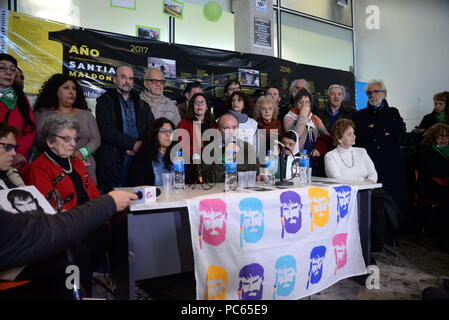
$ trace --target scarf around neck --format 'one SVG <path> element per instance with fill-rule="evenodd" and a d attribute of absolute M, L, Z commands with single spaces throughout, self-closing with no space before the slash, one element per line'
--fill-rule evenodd
<path fill-rule="evenodd" d="M 0 92 L 0 101 L 4 103 L 7 108 L 12 111 L 13 110 L 15 109 L 17 102 L 17 96 L 13 88 L 9 88 L 2 92 Z"/>
<path fill-rule="evenodd" d="M 151 107 L 149 108 L 154 108 L 162 98 L 164 96 L 162 95 L 156 95 L 152 94 L 147 90 L 145 90 L 140 93 L 140 98 L 146 102 Z"/>
<path fill-rule="evenodd" d="M 239 124 L 240 123 L 244 123 L 248 120 L 249 116 L 246 114 L 242 113 L 238 113 L 232 110 L 229 110 L 229 114 L 230 113 L 236 117 Z"/>
<path fill-rule="evenodd" d="M 433 144 L 432 146 L 435 151 L 436 151 L 445 158 L 448 159 L 449 157 L 449 145 L 444 146 L 444 147 L 436 145 L 438 144 Z"/>
<path fill-rule="evenodd" d="M 444 111 L 440 112 L 436 112 L 435 114 L 435 117 L 438 123 L 446 123 L 446 112 Z"/>

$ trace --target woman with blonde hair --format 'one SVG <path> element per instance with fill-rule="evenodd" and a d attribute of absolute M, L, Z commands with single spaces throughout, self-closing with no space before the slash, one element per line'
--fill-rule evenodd
<path fill-rule="evenodd" d="M 266 143 L 266 149 L 272 149 L 273 147 L 269 142 L 274 139 L 279 140 L 283 133 L 283 128 L 281 120 L 276 120 L 279 112 L 279 105 L 275 102 L 271 96 L 262 96 L 258 98 L 255 105 L 254 118 L 258 124 L 259 138 L 264 135 Z"/>

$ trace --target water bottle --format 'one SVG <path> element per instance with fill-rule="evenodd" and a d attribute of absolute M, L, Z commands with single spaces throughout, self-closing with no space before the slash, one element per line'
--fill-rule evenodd
<path fill-rule="evenodd" d="M 275 156 L 273 154 L 272 150 L 268 150 L 268 154 L 265 158 L 265 168 L 266 184 L 270 185 L 271 186 L 275 186 L 275 177 L 277 169 L 277 160 Z"/>
<path fill-rule="evenodd" d="M 309 185 L 311 182 L 311 174 L 310 159 L 307 153 L 307 150 L 303 149 L 301 153 L 299 159 L 299 184 L 302 185 Z"/>
<path fill-rule="evenodd" d="M 181 151 L 177 151 L 176 156 L 176 157 L 173 162 L 174 174 L 174 189 L 177 190 L 181 190 L 185 189 L 185 180 L 184 163 L 184 159 L 183 159 Z"/>
<path fill-rule="evenodd" d="M 237 188 L 237 164 L 235 154 L 233 150 L 229 150 L 226 152 L 225 163 L 225 192 L 235 191 Z"/>

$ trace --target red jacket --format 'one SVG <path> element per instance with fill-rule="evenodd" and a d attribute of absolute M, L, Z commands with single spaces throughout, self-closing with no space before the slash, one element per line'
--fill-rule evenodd
<path fill-rule="evenodd" d="M 36 160 L 32 162 L 29 174 L 28 184 L 33 185 L 46 197 L 50 190 L 56 189 L 60 192 L 63 203 L 63 209 L 71 209 L 77 205 L 77 197 L 74 185 L 71 179 L 60 166 L 54 163 L 47 158 L 45 154 L 41 154 Z M 90 200 L 94 199 L 100 195 L 100 193 L 96 187 L 92 179 L 89 175 L 82 161 L 76 157 L 70 159 L 73 168 L 81 178 L 83 182 L 83 186 Z"/>
<path fill-rule="evenodd" d="M 23 155 L 28 159 L 28 154 L 34 141 L 36 134 L 35 128 L 26 128 L 24 133 L 23 126 L 23 120 L 17 105 L 14 110 L 10 111 L 3 102 L 0 102 L 0 121 L 4 120 L 7 112 L 9 112 L 8 125 L 15 127 L 19 129 L 21 134 L 17 137 L 16 142 L 18 144 L 18 148 L 15 153 L 19 153 Z M 32 122 L 36 123 L 33 111 L 30 106 L 29 111 L 29 117 Z M 28 104 L 29 105 L 28 99 L 24 96 Z"/>
<path fill-rule="evenodd" d="M 193 149 L 193 121 L 184 119 L 178 124 L 178 129 L 186 129 L 189 135 L 189 140 L 190 142 L 188 146 L 185 140 L 182 144 L 182 148 L 185 150 L 189 150 L 190 152 L 190 159 L 192 158 L 193 154 L 192 155 Z M 201 150 L 202 151 L 204 144 L 203 140 L 202 142 L 201 140 L 201 145 L 199 146 Z M 215 129 L 216 127 L 215 123 L 213 123 L 211 128 Z M 179 142 L 182 142 L 182 135 L 178 139 Z"/>

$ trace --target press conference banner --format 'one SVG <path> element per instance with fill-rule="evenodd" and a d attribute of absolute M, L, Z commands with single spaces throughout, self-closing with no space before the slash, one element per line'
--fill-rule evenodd
<path fill-rule="evenodd" d="M 243 85 L 243 90 L 251 94 L 258 94 L 272 85 L 281 89 L 281 94 L 286 97 L 291 80 L 302 78 L 309 80 L 311 92 L 318 98 L 320 105 L 324 100 L 325 92 L 329 85 L 337 83 L 346 86 L 346 105 L 354 107 L 354 76 L 350 72 L 299 64 L 274 57 L 168 43 L 158 41 L 77 27 L 38 18 L 7 10 L 0 10 L 1 33 L 0 44 L 1 50 L 10 54 L 17 58 L 18 62 L 26 77 L 25 92 L 36 94 L 45 80 L 55 73 L 61 72 L 75 76 L 82 84 L 86 97 L 96 98 L 103 93 L 105 88 L 113 86 L 112 79 L 115 73 L 115 68 L 123 64 L 129 64 L 133 66 L 136 78 L 135 86 L 136 90 L 142 90 L 145 67 L 155 67 L 164 72 L 166 79 L 165 95 L 173 99 L 179 98 L 187 82 L 194 80 L 200 80 L 211 98 L 221 98 L 223 94 L 223 85 L 227 79 L 239 79 Z"/>
<path fill-rule="evenodd" d="M 342 279 L 367 273 L 362 253 L 358 226 L 357 203 L 357 188 L 348 186 L 322 187 L 313 187 L 246 193 L 224 193 L 187 200 L 188 206 L 194 257 L 197 299 L 216 300 L 282 300 L 299 299 L 323 290 Z"/>

